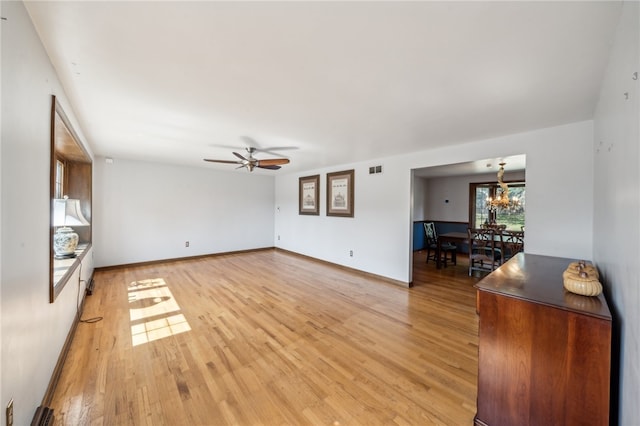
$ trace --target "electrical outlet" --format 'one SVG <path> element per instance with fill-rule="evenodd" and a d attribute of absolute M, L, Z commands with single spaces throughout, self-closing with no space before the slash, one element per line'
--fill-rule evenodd
<path fill-rule="evenodd" d="M 190 241 L 186 241 L 185 243 L 185 247 L 187 247 L 188 248 L 190 243 L 188 242 Z"/>
<path fill-rule="evenodd" d="M 353 250 L 350 250 L 349 252 L 349 256 L 352 257 L 353 257 Z"/>
<path fill-rule="evenodd" d="M 6 409 L 6 425 L 8 426 L 12 426 L 13 424 L 13 402 L 14 404 L 13 397 L 9 402 Z"/>
<path fill-rule="evenodd" d="M 280 241 L 280 235 L 278 235 L 277 238 L 278 241 Z"/>

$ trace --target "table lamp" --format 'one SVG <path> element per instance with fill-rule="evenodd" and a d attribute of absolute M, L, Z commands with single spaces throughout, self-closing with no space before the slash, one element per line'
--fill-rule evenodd
<path fill-rule="evenodd" d="M 53 226 L 58 228 L 53 237 L 53 247 L 56 259 L 72 258 L 76 256 L 75 251 L 78 245 L 79 237 L 71 227 L 84 226 L 91 225 L 83 215 L 80 206 L 80 200 L 76 199 L 69 199 L 67 195 L 62 199 L 53 199 Z"/>

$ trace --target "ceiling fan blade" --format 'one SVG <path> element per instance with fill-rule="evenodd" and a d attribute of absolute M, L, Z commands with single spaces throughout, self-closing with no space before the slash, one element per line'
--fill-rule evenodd
<path fill-rule="evenodd" d="M 256 140 L 248 136 L 241 136 L 240 138 L 246 144 L 248 148 L 253 148 L 254 151 L 257 152 L 267 153 L 275 156 L 280 155 L 275 151 L 296 150 L 300 148 L 296 146 L 272 146 L 264 147 L 259 144 Z"/>
<path fill-rule="evenodd" d="M 269 152 L 268 150 L 264 150 L 255 147 L 255 141 L 251 138 L 247 136 L 241 137 L 245 143 L 252 144 L 244 149 L 247 151 L 246 157 L 234 151 L 233 155 L 239 159 L 234 161 L 228 160 L 204 159 L 205 161 L 218 163 L 231 164 L 238 164 L 238 169 L 245 167 L 250 172 L 256 167 L 269 170 L 277 170 L 281 168 L 280 165 L 287 164 L 291 161 L 287 158 L 274 158 L 259 160 L 252 155 L 256 152 Z M 297 149 L 297 147 L 275 147 L 274 149 Z M 271 155 L 277 155 L 275 152 Z"/>
<path fill-rule="evenodd" d="M 244 147 L 242 147 L 237 145 L 233 145 L 219 144 L 212 143 L 207 145 L 214 148 L 229 150 L 236 150 L 242 148 Z"/>
<path fill-rule="evenodd" d="M 204 159 L 204 161 L 211 162 L 229 164 L 242 164 L 242 162 L 241 161 L 233 160 L 226 160 L 208 159 Z"/>
<path fill-rule="evenodd" d="M 258 160 L 256 165 L 260 167 L 269 166 L 273 166 L 287 164 L 291 161 L 290 160 L 286 158 L 276 158 L 274 159 L 264 159 Z"/>
<path fill-rule="evenodd" d="M 279 151 L 296 150 L 300 148 L 293 146 L 278 146 L 276 147 L 270 147 L 262 149 L 263 148 L 257 148 L 256 151 L 267 154 L 276 156 L 281 155 L 283 154 L 277 151 Z"/>
<path fill-rule="evenodd" d="M 233 152 L 234 155 L 244 161 L 249 161 L 246 158 L 236 152 Z"/>

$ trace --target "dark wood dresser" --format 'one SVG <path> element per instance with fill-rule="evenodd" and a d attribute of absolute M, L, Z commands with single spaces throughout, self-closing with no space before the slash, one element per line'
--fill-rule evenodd
<path fill-rule="evenodd" d="M 474 425 L 507 426 L 544 425 L 609 425 L 610 362 L 611 350 L 611 315 L 604 296 L 588 297 L 574 294 L 564 291 L 562 273 L 573 259 L 560 258 L 520 253 L 476 284 L 479 319 L 479 361 L 477 411 Z"/>

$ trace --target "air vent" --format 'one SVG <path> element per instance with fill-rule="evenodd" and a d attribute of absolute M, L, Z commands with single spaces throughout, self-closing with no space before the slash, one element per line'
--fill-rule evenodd
<path fill-rule="evenodd" d="M 49 426 L 54 424 L 55 417 L 54 416 L 54 410 L 48 407 L 42 406 L 37 407 L 37 408 L 31 423 L 31 426 Z"/>
<path fill-rule="evenodd" d="M 369 167 L 369 174 L 377 174 L 382 173 L 382 165 L 377 165 L 379 166 L 373 166 Z"/>

